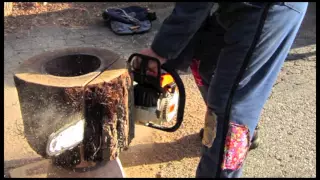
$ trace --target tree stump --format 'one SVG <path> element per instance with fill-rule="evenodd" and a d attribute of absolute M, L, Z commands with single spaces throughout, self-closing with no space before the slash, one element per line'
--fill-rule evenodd
<path fill-rule="evenodd" d="M 13 2 L 4 2 L 4 16 L 10 16 L 12 14 L 13 6 Z"/>
<path fill-rule="evenodd" d="M 130 113 L 133 105 L 132 96 L 132 85 L 131 78 L 124 64 L 125 60 L 121 59 L 118 55 L 110 51 L 104 49 L 90 48 L 69 48 L 67 49 L 48 52 L 35 56 L 24 62 L 19 71 L 14 77 L 15 84 L 17 89 L 24 126 L 24 132 L 29 145 L 39 154 L 44 157 L 48 157 L 46 153 L 46 147 L 49 136 L 53 133 L 71 123 L 82 119 L 86 122 L 83 142 L 74 149 L 65 151 L 64 153 L 54 158 L 55 163 L 64 166 L 76 167 L 85 161 L 94 162 L 107 161 L 116 159 L 120 151 L 128 146 L 134 136 L 134 123 Z"/>

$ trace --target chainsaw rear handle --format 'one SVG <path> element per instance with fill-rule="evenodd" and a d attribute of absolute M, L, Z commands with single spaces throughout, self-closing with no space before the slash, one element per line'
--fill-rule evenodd
<path fill-rule="evenodd" d="M 183 121 L 186 97 L 184 84 L 176 70 L 172 68 L 166 64 L 163 64 L 161 67 L 160 61 L 156 58 L 136 53 L 134 53 L 129 57 L 128 62 L 131 65 L 132 60 L 136 57 L 138 57 L 141 59 L 140 70 L 142 76 L 144 76 L 145 77 L 141 77 L 137 76 L 138 80 L 142 80 L 139 78 L 149 77 L 145 74 L 148 67 L 147 68 L 149 60 L 157 62 L 158 66 L 158 74 L 156 78 L 158 79 L 159 84 L 160 86 L 161 69 L 165 70 L 165 71 L 171 75 L 175 82 L 177 86 L 179 92 L 179 96 L 177 114 L 177 119 L 175 125 L 171 127 L 166 127 L 160 126 L 156 124 L 149 123 L 148 126 L 149 127 L 160 130 L 168 132 L 174 132 L 179 129 Z"/>

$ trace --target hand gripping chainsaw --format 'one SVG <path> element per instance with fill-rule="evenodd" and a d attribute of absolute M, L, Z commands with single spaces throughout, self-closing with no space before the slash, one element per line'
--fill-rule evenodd
<path fill-rule="evenodd" d="M 129 71 L 133 75 L 134 99 L 134 109 L 133 116 L 136 123 L 145 125 L 149 127 L 168 132 L 174 132 L 181 126 L 183 119 L 185 104 L 185 89 L 182 80 L 176 71 L 172 68 L 165 64 L 161 65 L 159 60 L 153 57 L 148 56 L 136 53 L 133 53 L 128 60 Z M 148 65 L 152 60 L 157 64 L 158 74 L 155 76 L 147 75 Z M 163 124 L 170 124 L 176 116 L 176 123 L 170 127 L 163 126 Z M 134 62 L 140 58 L 140 64 L 139 68 L 134 68 Z"/>

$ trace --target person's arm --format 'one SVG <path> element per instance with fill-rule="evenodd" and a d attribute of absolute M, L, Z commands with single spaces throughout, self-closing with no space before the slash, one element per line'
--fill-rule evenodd
<path fill-rule="evenodd" d="M 194 35 L 198 30 L 203 22 L 209 14 L 214 4 L 213 2 L 177 2 L 174 9 L 170 16 L 165 19 L 150 48 L 158 55 L 166 59 L 175 59 L 187 45 Z"/>

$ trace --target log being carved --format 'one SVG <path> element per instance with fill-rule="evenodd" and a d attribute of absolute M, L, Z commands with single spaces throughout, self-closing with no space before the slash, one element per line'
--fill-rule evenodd
<path fill-rule="evenodd" d="M 24 131 L 26 138 L 32 149 L 42 156 L 47 158 L 46 151 L 46 146 L 49 136 L 67 124 L 78 120 L 85 119 L 86 124 L 83 143 L 73 150 L 69 150 L 54 159 L 55 162 L 61 165 L 76 166 L 84 160 L 89 161 L 113 160 L 118 156 L 120 151 L 128 146 L 134 136 L 134 123 L 131 115 L 132 101 L 132 85 L 131 78 L 124 64 L 125 60 L 121 59 L 118 55 L 105 49 L 89 48 L 69 48 L 66 49 L 43 53 L 24 62 L 19 72 L 15 74 L 14 79 L 18 94 L 24 126 Z"/>
<path fill-rule="evenodd" d="M 129 133 L 133 126 L 130 123 L 130 118 L 129 111 L 131 107 L 129 103 L 129 90 L 131 87 L 131 79 L 127 70 L 112 70 L 110 71 L 105 71 L 99 76 L 87 85 L 85 90 L 86 108 L 87 128 L 89 133 L 94 129 L 101 128 L 99 134 L 102 134 L 101 139 L 102 143 L 100 154 L 96 157 L 113 160 L 118 156 L 119 152 L 128 146 L 131 140 Z M 86 147 L 92 150 L 86 149 L 89 151 L 95 152 L 94 146 L 100 145 L 100 137 L 95 137 L 92 142 L 86 141 Z M 96 123 L 98 119 L 100 123 Z M 87 137 L 91 137 L 88 133 Z M 102 112 L 98 114 L 97 112 Z"/>

